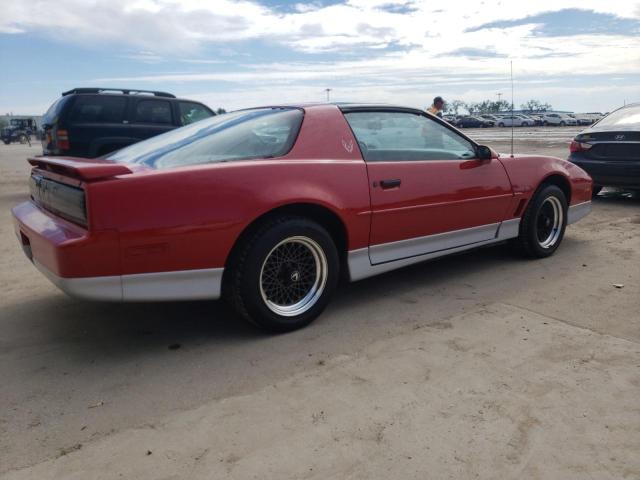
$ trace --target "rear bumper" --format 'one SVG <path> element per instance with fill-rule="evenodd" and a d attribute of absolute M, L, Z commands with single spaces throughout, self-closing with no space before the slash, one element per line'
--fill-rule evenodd
<path fill-rule="evenodd" d="M 577 165 L 587 172 L 593 179 L 594 185 L 618 187 L 631 187 L 640 188 L 640 159 L 636 160 L 612 161 L 595 160 L 589 159 L 580 154 L 572 153 L 568 160 Z"/>
<path fill-rule="evenodd" d="M 87 230 L 45 212 L 31 202 L 25 202 L 12 209 L 16 234 L 25 254 L 49 280 L 70 296 L 86 299 L 109 301 L 163 301 L 216 299 L 220 297 L 223 268 L 215 268 L 121 275 L 118 231 L 106 231 L 90 234 Z"/>

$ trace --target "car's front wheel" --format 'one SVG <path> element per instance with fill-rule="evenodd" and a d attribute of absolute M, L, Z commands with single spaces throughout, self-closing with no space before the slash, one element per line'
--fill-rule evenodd
<path fill-rule="evenodd" d="M 264 223 L 250 234 L 239 247 L 230 266 L 230 276 L 226 294 L 238 313 L 254 324 L 264 329 L 279 332 L 291 331 L 306 326 L 324 310 L 337 284 L 339 276 L 339 260 L 335 243 L 327 231 L 318 223 L 301 217 L 283 216 Z"/>
<path fill-rule="evenodd" d="M 497 125 L 502 128 L 506 126 L 505 125 L 503 122 L 501 122 Z"/>
<path fill-rule="evenodd" d="M 530 257 L 537 258 L 543 258 L 552 255 L 558 248 L 563 238 L 567 222 L 567 200 L 562 190 L 555 185 L 543 185 L 529 203 L 521 221 L 519 235 L 517 242 L 523 253 Z"/>

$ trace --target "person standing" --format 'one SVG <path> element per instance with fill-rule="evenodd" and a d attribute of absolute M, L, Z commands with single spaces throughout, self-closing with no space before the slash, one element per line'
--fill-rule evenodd
<path fill-rule="evenodd" d="M 445 103 L 442 97 L 438 96 L 434 98 L 432 106 L 427 109 L 428 112 L 439 117 L 440 118 L 442 118 L 444 105 Z"/>

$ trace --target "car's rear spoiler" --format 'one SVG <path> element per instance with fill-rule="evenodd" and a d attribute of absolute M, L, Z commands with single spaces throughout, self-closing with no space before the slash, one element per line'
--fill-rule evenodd
<path fill-rule="evenodd" d="M 116 163 L 97 158 L 92 159 L 73 157 L 54 157 L 40 156 L 27 159 L 30 164 L 41 169 L 83 180 L 93 180 L 112 177 L 114 176 L 133 173 L 133 171 L 125 164 Z"/>

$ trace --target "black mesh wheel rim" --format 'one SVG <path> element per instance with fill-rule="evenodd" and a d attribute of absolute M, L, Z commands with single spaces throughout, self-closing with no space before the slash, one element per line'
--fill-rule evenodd
<path fill-rule="evenodd" d="M 328 265 L 325 253 L 318 243 L 310 238 L 302 236 L 294 236 L 281 241 L 266 255 L 261 268 L 259 282 L 261 296 L 267 308 L 278 315 L 288 317 L 292 317 L 305 313 L 317 303 L 325 289 L 328 272 Z"/>
<path fill-rule="evenodd" d="M 554 196 L 550 196 L 544 200 L 538 211 L 536 219 L 536 235 L 538 243 L 541 247 L 546 249 L 554 246 L 558 241 L 561 235 L 564 218 L 564 213 L 562 204 L 558 198 Z"/>

